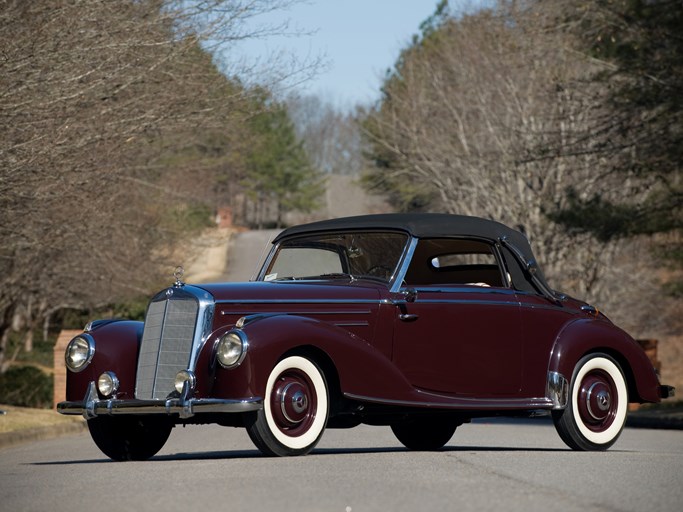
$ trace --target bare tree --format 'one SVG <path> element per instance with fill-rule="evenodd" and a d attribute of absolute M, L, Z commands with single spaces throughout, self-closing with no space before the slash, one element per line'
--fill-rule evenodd
<path fill-rule="evenodd" d="M 273 0 L 204 0 L 189 2 L 178 0 L 34 0 L 0 0 L 0 269 L 0 371 L 5 361 L 8 338 L 12 327 L 30 327 L 61 307 L 83 308 L 126 298 L 158 279 L 160 265 L 176 235 L 166 217 L 173 206 L 191 200 L 179 176 L 162 156 L 170 141 L 196 141 L 209 129 L 224 132 L 239 152 L 239 123 L 252 109 L 247 90 L 218 71 L 204 45 L 225 46 L 236 40 L 262 35 L 279 27 L 247 29 L 246 19 L 292 2 Z"/>
<path fill-rule="evenodd" d="M 304 146 L 312 161 L 313 165 L 323 173 L 356 176 L 360 174 L 364 166 L 363 154 L 363 144 L 356 114 L 340 111 L 320 97 L 311 95 L 303 96 L 290 95 L 287 101 L 289 111 L 299 136 L 304 142 Z"/>
<path fill-rule="evenodd" d="M 490 217 L 525 230 L 548 274 L 558 288 L 593 299 L 606 300 L 607 291 L 601 279 L 619 248 L 617 243 L 601 243 L 588 235 L 571 234 L 550 220 L 546 214 L 566 202 L 566 189 L 589 190 L 599 187 L 615 198 L 637 192 L 626 182 L 618 182 L 600 174 L 599 156 L 590 150 L 591 141 L 576 139 L 589 132 L 590 112 L 602 108 L 588 89 L 580 90 L 570 86 L 584 75 L 591 62 L 565 48 L 560 33 L 539 31 L 534 11 L 515 11 L 514 7 L 496 12 L 483 12 L 459 19 L 443 18 L 443 23 L 402 54 L 394 74 L 385 83 L 384 98 L 365 126 L 374 147 L 375 166 L 368 181 L 418 205 L 425 202 L 428 209 Z"/>

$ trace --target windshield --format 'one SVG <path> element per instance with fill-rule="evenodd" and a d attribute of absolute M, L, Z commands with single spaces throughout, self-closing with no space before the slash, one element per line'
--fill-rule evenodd
<path fill-rule="evenodd" d="M 352 279 L 374 279 L 388 282 L 395 271 L 408 240 L 407 234 L 389 232 L 359 232 L 353 233 L 318 234 L 285 240 L 279 245 L 262 278 L 264 281 L 285 280 L 312 280 L 345 278 Z"/>

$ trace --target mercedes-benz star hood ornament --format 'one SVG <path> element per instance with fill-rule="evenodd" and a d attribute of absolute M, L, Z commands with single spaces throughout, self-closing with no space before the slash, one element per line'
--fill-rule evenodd
<path fill-rule="evenodd" d="M 174 271 L 173 275 L 175 279 L 174 286 L 177 287 L 181 287 L 185 284 L 182 282 L 182 278 L 184 274 L 184 268 L 181 266 L 177 266 Z"/>

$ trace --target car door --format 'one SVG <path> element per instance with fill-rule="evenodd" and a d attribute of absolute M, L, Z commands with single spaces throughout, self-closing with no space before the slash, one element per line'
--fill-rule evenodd
<path fill-rule="evenodd" d="M 523 349 L 519 301 L 514 291 L 508 287 L 504 267 L 500 266 L 493 246 L 481 241 L 439 239 L 419 241 L 405 277 L 404 284 L 396 298 L 396 315 L 394 331 L 393 360 L 416 388 L 435 392 L 484 398 L 518 394 L 521 388 Z"/>

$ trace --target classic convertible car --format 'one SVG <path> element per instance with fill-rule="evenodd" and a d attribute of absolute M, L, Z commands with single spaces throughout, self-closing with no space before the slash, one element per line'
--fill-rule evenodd
<path fill-rule="evenodd" d="M 388 214 L 329 220 L 288 228 L 278 235 L 254 282 L 196 285 L 183 284 L 179 273 L 174 284 L 151 298 L 144 322 L 109 319 L 91 322 L 66 348 L 67 401 L 58 404 L 58 412 L 85 416 L 93 440 L 103 453 L 115 460 L 149 459 L 163 447 L 175 425 L 214 423 L 245 428 L 257 448 L 267 455 L 302 455 L 314 449 L 326 428 L 348 428 L 363 424 L 390 426 L 399 441 L 411 450 L 437 450 L 448 442 L 459 425 L 479 417 L 551 414 L 561 439 L 574 450 L 605 450 L 617 440 L 624 426 L 629 402 L 656 402 L 673 395 L 674 389 L 660 384 L 654 368 L 637 343 L 592 306 L 551 290 L 538 266 L 524 235 L 499 223 L 479 218 L 441 214 Z"/>

